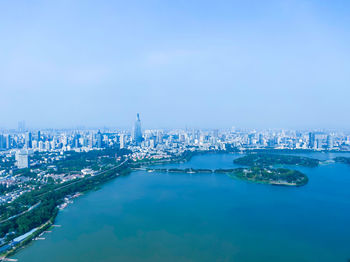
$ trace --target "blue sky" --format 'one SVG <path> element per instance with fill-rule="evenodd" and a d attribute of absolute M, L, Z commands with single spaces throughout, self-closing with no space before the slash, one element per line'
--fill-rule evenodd
<path fill-rule="evenodd" d="M 350 110 L 350 1 L 189 1 L 86 1 L 12 1 L 0 1 L 0 91 L 2 114 L 0 120 L 0 127 L 15 127 L 18 120 L 25 119 L 29 127 L 49 127 L 104 126 L 130 127 L 138 111 L 145 127 L 197 127 L 316 128 L 350 128 L 349 114 Z"/>

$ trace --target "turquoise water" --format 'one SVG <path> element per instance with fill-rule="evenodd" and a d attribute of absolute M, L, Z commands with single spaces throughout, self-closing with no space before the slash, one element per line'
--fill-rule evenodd
<path fill-rule="evenodd" d="M 229 178 L 225 175 L 205 174 L 170 174 L 135 172 L 126 177 L 118 178 L 105 185 L 99 191 L 91 192 L 81 197 L 58 215 L 56 223 L 63 226 L 44 235 L 46 240 L 34 242 L 15 256 L 21 262 L 46 261 L 50 262 L 93 261 L 97 262 L 172 261 L 211 261 L 264 262 L 341 261 L 346 262 L 350 257 L 350 166 L 342 164 L 330 164 L 312 168 L 298 168 L 309 176 L 309 183 L 303 187 L 282 187 L 249 183 Z M 234 168 L 233 159 L 240 155 L 221 154 L 196 156 L 188 163 L 167 165 L 177 167 L 214 168 Z M 309 156 L 327 159 L 335 155 L 316 153 Z"/>

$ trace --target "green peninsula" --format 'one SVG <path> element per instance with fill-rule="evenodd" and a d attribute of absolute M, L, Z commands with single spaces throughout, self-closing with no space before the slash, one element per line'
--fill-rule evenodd
<path fill-rule="evenodd" d="M 168 169 L 166 168 L 157 168 L 153 169 L 149 168 L 145 169 L 149 172 L 172 173 L 197 174 L 225 174 L 231 177 L 235 177 L 239 179 L 257 183 L 266 184 L 286 186 L 300 186 L 305 185 L 308 181 L 307 176 L 298 171 L 287 169 L 275 169 L 260 167 L 255 166 L 250 168 L 223 169 L 217 169 L 213 170 L 209 169 L 201 169 L 187 168 L 183 169 L 173 168 Z"/>
<path fill-rule="evenodd" d="M 300 172 L 295 170 L 278 168 L 279 169 L 273 169 L 261 167 L 255 167 L 257 166 L 249 168 L 242 168 L 234 169 L 234 175 L 240 179 L 257 183 L 276 185 L 287 186 L 302 186 L 308 183 L 308 179 L 307 176 Z"/>
<path fill-rule="evenodd" d="M 311 158 L 299 156 L 289 155 L 268 154 L 266 153 L 260 153 L 256 154 L 250 154 L 234 160 L 235 165 L 236 164 L 248 166 L 254 166 L 267 167 L 277 165 L 295 165 L 309 167 L 315 167 L 319 165 L 319 161 L 320 160 Z"/>

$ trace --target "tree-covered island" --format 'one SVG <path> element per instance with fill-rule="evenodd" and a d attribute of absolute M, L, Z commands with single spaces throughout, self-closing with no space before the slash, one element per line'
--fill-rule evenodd
<path fill-rule="evenodd" d="M 307 184 L 308 180 L 307 176 L 300 172 L 295 170 L 278 168 L 278 169 L 259 167 L 255 166 L 250 168 L 223 169 L 201 169 L 187 168 L 183 169 L 175 168 L 153 168 L 155 169 L 149 168 L 145 169 L 149 172 L 172 173 L 197 174 L 225 174 L 239 179 L 257 183 L 266 184 L 288 186 L 302 186 Z"/>
<path fill-rule="evenodd" d="M 275 169 L 266 168 L 262 167 L 255 167 L 248 168 L 242 168 L 234 169 L 233 173 L 236 177 L 240 179 L 257 183 L 276 185 L 289 186 L 302 186 L 307 184 L 308 180 L 307 176 L 300 172 L 295 170 L 281 168 Z"/>
<path fill-rule="evenodd" d="M 233 163 L 246 166 L 254 166 L 267 167 L 277 165 L 294 165 L 308 167 L 318 167 L 320 160 L 306 157 L 290 155 L 286 154 L 275 154 L 259 153 L 257 154 L 249 154 L 245 156 L 235 159 Z"/>
<path fill-rule="evenodd" d="M 145 170 L 149 172 L 172 173 L 195 174 L 225 174 L 232 177 L 251 182 L 265 184 L 288 186 L 302 186 L 308 183 L 308 177 L 299 171 L 283 168 L 273 168 L 274 165 L 293 165 L 311 167 L 315 167 L 319 165 L 319 160 L 311 158 L 291 155 L 284 155 L 264 153 L 250 154 L 234 160 L 235 164 L 245 165 L 250 167 L 244 168 L 218 169 L 175 168 L 156 168 L 146 167 Z M 196 153 L 194 151 L 191 156 Z"/>

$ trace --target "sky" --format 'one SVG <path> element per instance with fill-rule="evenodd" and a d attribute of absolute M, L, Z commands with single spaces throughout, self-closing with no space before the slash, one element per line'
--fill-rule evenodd
<path fill-rule="evenodd" d="M 130 127 L 139 111 L 144 128 L 228 128 L 232 126 L 246 128 L 311 128 L 350 129 L 350 1 L 325 0 L 233 1 L 180 0 L 110 1 L 69 0 L 51 1 L 30 1 L 2 0 L 0 4 L 0 103 L 1 107 L 0 128 L 16 128 L 18 120 L 25 120 L 29 128 L 63 128 L 80 126 L 93 127 Z"/>

